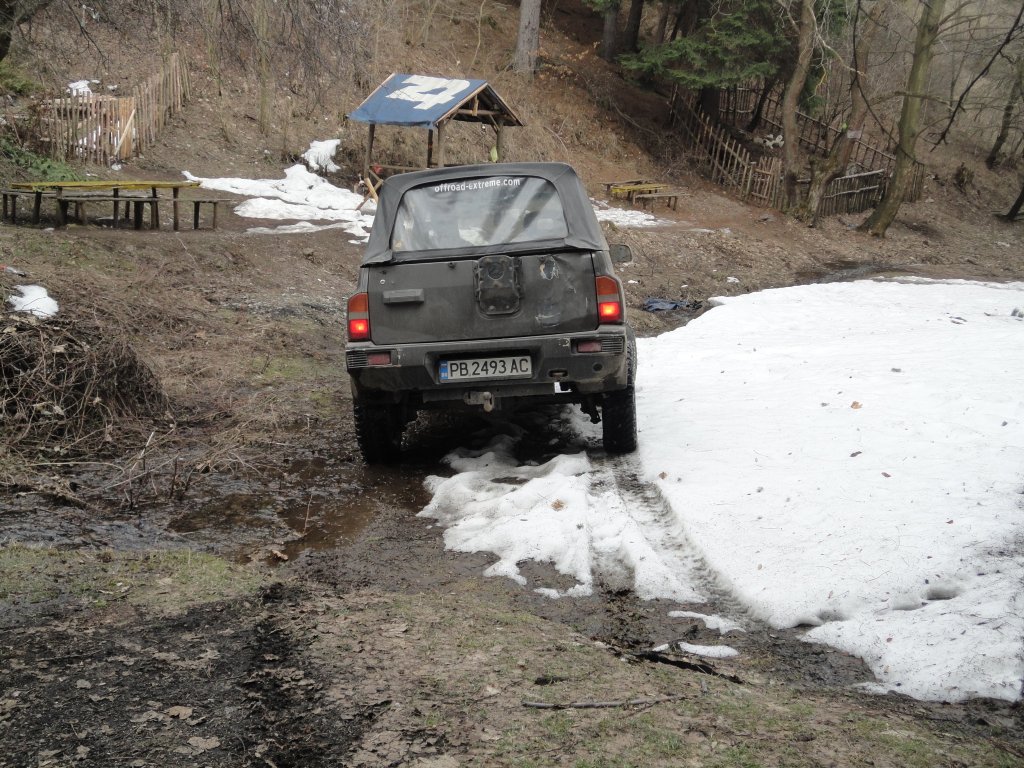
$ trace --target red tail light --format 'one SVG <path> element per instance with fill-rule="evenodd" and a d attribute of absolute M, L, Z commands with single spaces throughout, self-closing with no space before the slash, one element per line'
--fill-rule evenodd
<path fill-rule="evenodd" d="M 368 295 L 364 293 L 357 293 L 349 298 L 347 308 L 347 319 L 348 339 L 353 342 L 370 339 L 370 325 L 368 311 Z"/>
<path fill-rule="evenodd" d="M 620 286 L 617 280 L 611 276 L 604 275 L 596 277 L 596 288 L 599 323 L 621 323 L 623 319 L 623 304 Z"/>

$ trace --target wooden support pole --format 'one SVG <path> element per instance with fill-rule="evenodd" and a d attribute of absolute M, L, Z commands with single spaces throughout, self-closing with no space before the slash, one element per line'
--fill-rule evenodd
<path fill-rule="evenodd" d="M 504 158 L 504 120 L 498 122 L 495 129 L 496 133 L 496 153 L 498 162 L 503 162 Z"/>
<path fill-rule="evenodd" d="M 373 144 L 374 144 L 375 128 L 375 124 L 370 123 L 368 127 L 368 138 L 364 163 L 363 178 L 366 183 L 370 185 L 370 176 L 369 178 Z"/>
<path fill-rule="evenodd" d="M 160 226 L 159 217 L 157 188 L 151 188 L 152 194 L 152 201 L 150 204 L 150 223 L 151 229 L 158 230 Z"/>
<path fill-rule="evenodd" d="M 445 167 L 444 128 L 445 124 L 440 122 L 437 126 L 437 166 L 441 168 Z"/>
<path fill-rule="evenodd" d="M 172 189 L 172 207 L 173 227 L 173 231 L 178 231 L 179 227 L 179 189 L 176 187 Z"/>
<path fill-rule="evenodd" d="M 429 128 L 428 127 L 427 142 L 427 147 L 426 168 L 431 168 L 433 162 L 434 140 L 434 130 Z"/>

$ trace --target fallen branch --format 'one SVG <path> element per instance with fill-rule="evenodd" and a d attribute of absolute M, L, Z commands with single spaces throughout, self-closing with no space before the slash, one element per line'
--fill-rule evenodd
<path fill-rule="evenodd" d="M 522 706 L 530 708 L 558 710 L 571 709 L 584 709 L 615 708 L 633 706 L 647 706 L 676 700 L 684 698 L 684 694 L 669 695 L 618 701 L 584 701 L 568 703 L 553 703 L 533 701 L 523 701 Z"/>

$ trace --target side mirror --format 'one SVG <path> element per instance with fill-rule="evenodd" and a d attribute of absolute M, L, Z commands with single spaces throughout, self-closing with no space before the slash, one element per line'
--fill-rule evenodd
<path fill-rule="evenodd" d="M 624 244 L 609 244 L 609 253 L 612 262 L 616 264 L 627 263 L 632 261 L 632 253 L 630 247 Z"/>

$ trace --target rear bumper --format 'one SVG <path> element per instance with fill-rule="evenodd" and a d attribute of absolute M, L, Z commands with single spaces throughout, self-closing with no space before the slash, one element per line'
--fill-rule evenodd
<path fill-rule="evenodd" d="M 467 395 L 476 392 L 489 392 L 495 397 L 549 397 L 571 401 L 580 396 L 624 389 L 628 380 L 625 326 L 607 326 L 597 331 L 555 335 L 438 343 L 382 346 L 367 342 L 349 344 L 346 351 L 346 363 L 359 395 L 397 400 L 406 395 L 421 404 L 465 399 Z M 512 355 L 530 355 L 532 372 L 531 377 L 447 382 L 441 381 L 439 374 L 440 362 L 448 360 L 501 357 Z M 370 356 L 376 353 L 390 353 L 390 365 L 369 365 Z M 577 345 L 582 341 L 599 341 L 600 352 L 580 352 Z"/>

